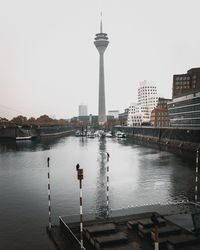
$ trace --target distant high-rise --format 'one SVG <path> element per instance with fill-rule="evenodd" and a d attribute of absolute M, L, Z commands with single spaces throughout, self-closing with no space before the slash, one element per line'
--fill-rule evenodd
<path fill-rule="evenodd" d="M 95 40 L 94 43 L 99 53 L 99 98 L 98 117 L 98 121 L 99 125 L 104 125 L 107 120 L 106 114 L 105 99 L 105 92 L 104 73 L 104 53 L 109 43 L 108 38 L 106 33 L 103 33 L 102 23 L 102 19 L 101 18 L 100 29 L 100 33 L 96 34 Z"/>
<path fill-rule="evenodd" d="M 79 116 L 87 116 L 87 106 L 85 105 L 79 105 Z"/>

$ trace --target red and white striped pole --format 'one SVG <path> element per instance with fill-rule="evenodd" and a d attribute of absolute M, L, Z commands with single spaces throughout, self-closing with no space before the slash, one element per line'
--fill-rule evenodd
<path fill-rule="evenodd" d="M 195 183 L 196 181 L 195 188 L 195 203 L 197 203 L 198 197 L 198 179 L 199 165 L 199 152 L 197 148 L 196 155 L 196 174 Z"/>
<path fill-rule="evenodd" d="M 153 223 L 153 224 L 155 227 L 155 250 L 159 250 L 159 241 L 158 232 L 158 228 L 159 222 L 156 215 L 154 214 L 152 214 L 151 219 Z"/>
<path fill-rule="evenodd" d="M 51 223 L 51 206 L 50 191 L 50 165 L 49 163 L 50 159 L 48 156 L 47 160 L 48 174 L 48 203 L 49 217 L 48 230 L 51 231 L 52 224 Z"/>
<path fill-rule="evenodd" d="M 159 250 L 159 245 L 158 232 L 158 225 L 155 225 L 155 250 Z"/>
<path fill-rule="evenodd" d="M 78 177 L 77 175 L 79 182 L 80 180 L 80 236 L 81 250 L 83 250 L 84 249 L 83 244 L 83 217 L 82 202 L 82 187 L 83 173 L 83 169 L 79 169 L 80 165 L 78 164 L 77 163 L 76 168 L 78 173 Z"/>
<path fill-rule="evenodd" d="M 107 217 L 109 217 L 109 160 L 110 156 L 108 152 L 107 154 Z"/>

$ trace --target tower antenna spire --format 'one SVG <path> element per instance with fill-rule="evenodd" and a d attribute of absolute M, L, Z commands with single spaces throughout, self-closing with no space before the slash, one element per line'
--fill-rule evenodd
<path fill-rule="evenodd" d="M 100 29 L 100 33 L 103 33 L 103 29 L 102 18 L 102 12 L 101 10 L 100 16 L 101 16 Z"/>

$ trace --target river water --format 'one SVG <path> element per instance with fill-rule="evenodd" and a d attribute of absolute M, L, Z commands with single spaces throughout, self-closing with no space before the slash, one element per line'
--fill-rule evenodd
<path fill-rule="evenodd" d="M 52 215 L 53 223 L 58 224 L 58 215 L 75 215 L 79 213 L 79 184 L 77 178 L 76 165 L 78 162 L 84 171 L 83 190 L 83 213 L 94 213 L 100 216 L 105 214 L 106 210 L 106 152 L 109 152 L 110 156 L 109 166 L 110 168 L 110 206 L 112 210 L 139 205 L 157 203 L 177 202 L 188 199 L 193 200 L 194 194 L 195 162 L 195 156 L 165 151 L 159 149 L 135 144 L 127 140 L 119 140 L 112 138 L 99 140 L 98 138 L 90 139 L 70 136 L 70 137 L 55 139 L 47 139 L 39 141 L 25 141 L 0 143 L 0 245 L 0 249 L 8 250 L 13 249 L 41 249 L 45 250 L 50 249 L 54 249 L 46 234 L 46 226 L 48 222 L 47 179 L 47 157 L 50 157 L 51 195 Z"/>

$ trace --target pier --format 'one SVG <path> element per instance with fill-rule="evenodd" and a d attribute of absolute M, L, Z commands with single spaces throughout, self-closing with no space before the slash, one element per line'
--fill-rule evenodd
<path fill-rule="evenodd" d="M 94 215 L 85 215 L 83 230 L 84 232 L 84 249 L 91 250 L 99 249 L 128 250 L 138 250 L 143 249 L 147 250 L 154 249 L 155 235 L 155 226 L 152 220 L 152 214 L 154 214 L 158 221 L 158 236 L 160 249 L 196 250 L 200 248 L 200 243 L 199 232 L 200 226 L 198 223 L 200 216 L 200 205 L 190 202 L 186 203 L 184 202 L 177 204 L 166 204 L 168 205 L 156 204 L 148 205 L 140 207 L 134 207 L 117 211 L 112 211 L 111 218 L 95 218 Z M 59 218 L 59 226 L 53 226 L 50 237 L 59 249 L 80 249 L 80 242 L 79 240 L 80 234 L 78 218 L 63 216 Z"/>

